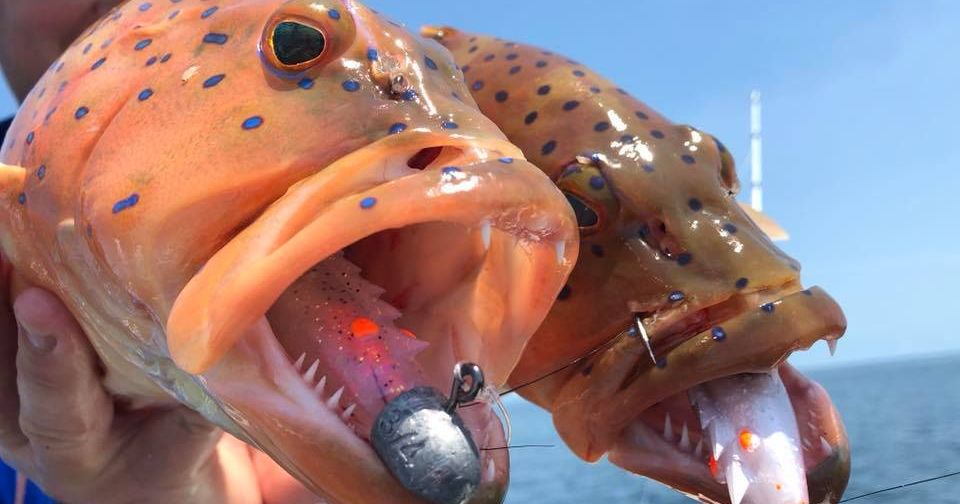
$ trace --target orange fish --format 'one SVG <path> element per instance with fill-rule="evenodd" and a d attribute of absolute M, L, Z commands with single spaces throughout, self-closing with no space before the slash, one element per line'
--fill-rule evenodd
<path fill-rule="evenodd" d="M 36 284 L 60 294 L 80 321 L 107 367 L 106 382 L 111 391 L 146 406 L 178 400 L 266 452 L 319 494 L 334 502 L 420 502 L 391 476 L 368 442 L 373 417 L 397 394 L 421 385 L 447 392 L 456 361 L 480 363 L 490 384 L 502 385 L 559 292 L 577 254 L 576 224 L 564 197 L 476 107 L 449 53 L 351 0 L 137 1 L 123 4 L 84 33 L 49 70 L 23 103 L 0 154 L 0 245 L 15 268 L 19 285 Z M 488 407 L 463 413 L 477 447 L 503 446 L 502 428 Z M 503 494 L 508 469 L 504 449 L 480 454 L 486 495 Z"/>
<path fill-rule="evenodd" d="M 707 437 L 686 393 L 698 384 L 740 373 L 780 370 L 800 428 L 811 501 L 838 501 L 849 478 L 849 448 L 840 418 L 823 389 L 784 363 L 789 354 L 824 338 L 833 346 L 847 326 L 841 309 L 822 289 L 801 287 L 799 264 L 777 248 L 735 199 L 739 185 L 732 156 L 718 139 L 694 128 L 673 123 L 587 67 L 552 52 L 504 40 L 459 32 L 452 28 L 427 27 L 422 32 L 451 49 L 480 108 L 564 191 L 579 220 L 582 252 L 577 265 L 547 319 L 531 341 L 509 381 L 525 397 L 552 412 L 557 431 L 577 455 L 592 462 L 607 454 L 616 465 L 659 480 L 686 493 L 725 502 L 728 493 L 712 476 L 703 442 Z M 778 239 L 786 235 L 767 217 L 755 214 Z"/>

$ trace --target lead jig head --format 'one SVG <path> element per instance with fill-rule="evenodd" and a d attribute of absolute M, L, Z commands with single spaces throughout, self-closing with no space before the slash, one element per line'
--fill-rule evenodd
<path fill-rule="evenodd" d="M 417 387 L 401 394 L 387 404 L 374 422 L 371 439 L 374 448 L 387 467 L 406 489 L 434 504 L 461 504 L 467 502 L 480 483 L 481 474 L 479 450 L 456 410 L 459 405 L 473 401 L 485 385 L 481 367 L 472 363 L 458 363 L 454 368 L 454 378 L 450 397 L 446 398 L 432 387 Z"/>

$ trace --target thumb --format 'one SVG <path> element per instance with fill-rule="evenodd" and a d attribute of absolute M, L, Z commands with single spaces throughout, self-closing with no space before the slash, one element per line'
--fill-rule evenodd
<path fill-rule="evenodd" d="M 30 442 L 36 463 L 54 473 L 60 468 L 81 475 L 88 471 L 96 471 L 102 462 L 103 444 L 108 434 L 113 417 L 113 404 L 101 386 L 97 358 L 76 321 L 59 299 L 44 290 L 33 288 L 23 292 L 13 305 L 20 326 L 17 356 L 17 386 L 20 399 L 20 428 Z"/>

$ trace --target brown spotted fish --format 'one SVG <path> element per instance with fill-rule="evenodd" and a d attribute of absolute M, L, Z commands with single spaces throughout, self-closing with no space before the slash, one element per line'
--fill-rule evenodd
<path fill-rule="evenodd" d="M 421 39 L 352 0 L 141 1 L 123 4 L 84 33 L 48 71 L 21 107 L 0 156 L 0 241 L 22 284 L 35 284 L 59 293 L 77 316 L 106 365 L 108 388 L 145 406 L 180 401 L 264 451 L 330 502 L 421 502 L 394 479 L 368 443 L 372 422 L 386 402 L 419 385 L 449 391 L 454 363 L 478 362 L 492 385 L 503 385 L 561 288 L 577 254 L 576 225 L 564 197 L 476 107 L 449 53 L 435 42 Z M 498 501 L 506 485 L 505 449 L 480 454 L 484 489 L 476 501 Z M 503 444 L 502 427 L 487 407 L 462 413 L 478 449 Z"/>
<path fill-rule="evenodd" d="M 790 401 L 767 401 L 788 409 L 777 415 L 795 420 L 793 446 L 801 453 L 811 502 L 837 502 L 849 477 L 849 450 L 843 426 L 824 389 L 784 363 L 790 353 L 824 339 L 832 344 L 844 333 L 846 324 L 842 311 L 822 289 L 801 287 L 798 263 L 777 248 L 737 202 L 738 181 L 732 156 L 717 139 L 692 127 L 676 125 L 586 67 L 549 51 L 448 28 L 426 28 L 423 33 L 451 49 L 479 106 L 568 197 L 579 221 L 582 256 L 545 322 L 532 339 L 510 381 L 527 398 L 552 412 L 558 432 L 577 455 L 592 462 L 607 454 L 616 465 L 663 482 L 697 498 L 726 502 L 742 497 L 742 485 L 729 494 L 717 473 L 719 452 L 687 395 L 693 388 L 744 374 L 779 370 L 782 380 L 772 380 L 769 388 Z M 767 495 L 760 484 L 786 485 L 765 477 L 767 468 L 758 469 L 754 495 Z M 726 418 L 730 422 L 759 418 L 750 412 Z M 769 452 L 764 460 L 789 460 L 789 454 Z"/>

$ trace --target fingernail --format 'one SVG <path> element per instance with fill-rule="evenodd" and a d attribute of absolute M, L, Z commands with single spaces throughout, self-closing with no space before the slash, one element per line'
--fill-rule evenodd
<path fill-rule="evenodd" d="M 35 333 L 28 330 L 21 324 L 20 328 L 24 335 L 25 334 L 28 341 L 34 348 L 37 352 L 45 354 L 52 352 L 56 346 L 57 342 L 56 338 L 52 335 L 40 334 Z"/>

